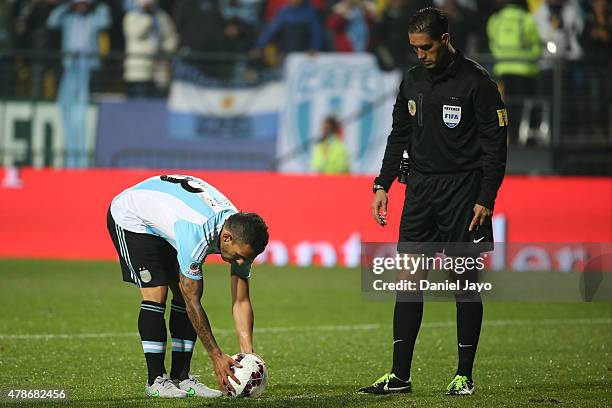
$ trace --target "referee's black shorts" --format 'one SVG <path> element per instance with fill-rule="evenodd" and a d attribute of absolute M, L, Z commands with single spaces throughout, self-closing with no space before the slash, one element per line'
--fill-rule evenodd
<path fill-rule="evenodd" d="M 474 215 L 473 209 L 481 189 L 482 172 L 478 170 L 460 173 L 439 175 L 422 174 L 412 171 L 408 177 L 404 204 L 400 226 L 400 232 L 398 248 L 402 253 L 428 253 L 443 252 L 450 256 L 476 256 L 481 253 L 493 250 L 493 237 L 492 224 L 489 218 L 484 225 L 470 232 L 468 228 Z"/>

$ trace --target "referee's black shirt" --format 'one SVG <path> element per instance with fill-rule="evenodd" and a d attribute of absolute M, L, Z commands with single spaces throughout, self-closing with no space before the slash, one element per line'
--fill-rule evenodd
<path fill-rule="evenodd" d="M 388 138 L 380 174 L 374 181 L 388 191 L 398 172 L 403 150 L 409 150 L 411 169 L 424 174 L 450 174 L 479 169 L 483 170 L 483 181 L 477 203 L 493 210 L 495 199 L 505 173 L 507 150 L 506 142 L 507 118 L 505 108 L 496 86 L 484 68 L 474 61 L 464 57 L 458 50 L 451 62 L 442 72 L 434 73 L 419 65 L 408 70 L 404 75 L 393 111 L 393 123 L 391 132 Z"/>

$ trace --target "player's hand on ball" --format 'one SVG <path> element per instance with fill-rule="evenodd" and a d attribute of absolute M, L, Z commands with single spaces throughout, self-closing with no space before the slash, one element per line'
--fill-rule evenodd
<path fill-rule="evenodd" d="M 226 354 L 221 354 L 216 357 L 212 358 L 216 379 L 220 390 L 226 394 L 227 394 L 234 390 L 233 386 L 231 384 L 228 377 L 231 377 L 236 383 L 240 384 L 240 381 L 235 377 L 234 373 L 231 368 L 232 365 L 239 368 L 242 367 L 239 363 Z"/>
<path fill-rule="evenodd" d="M 252 353 L 246 353 L 242 352 L 232 356 L 234 360 L 240 363 L 242 367 L 233 369 L 235 376 L 241 381 L 237 383 L 231 378 L 228 379 L 233 387 L 233 391 L 229 392 L 228 396 L 236 398 L 257 398 L 265 391 L 268 381 L 268 371 L 265 362 L 258 356 Z"/>

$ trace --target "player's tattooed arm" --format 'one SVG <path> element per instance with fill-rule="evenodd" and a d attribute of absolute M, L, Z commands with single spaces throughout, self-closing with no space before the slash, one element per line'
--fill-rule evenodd
<path fill-rule="evenodd" d="M 188 316 L 198 336 L 201 340 L 204 346 L 210 355 L 221 354 L 221 351 L 213 335 L 208 318 L 201 304 L 201 298 L 203 290 L 203 285 L 202 280 L 196 280 L 188 278 L 180 273 L 180 287 L 186 306 Z"/>
<path fill-rule="evenodd" d="M 205 312 L 201 304 L 201 299 L 203 288 L 202 280 L 193 280 L 180 273 L 180 280 L 179 284 L 185 303 L 188 316 L 198 336 L 201 340 L 209 355 L 212 361 L 218 386 L 223 392 L 227 393 L 234 389 L 229 381 L 228 377 L 230 377 L 239 384 L 240 382 L 235 376 L 230 366 L 234 366 L 241 367 L 241 365 L 230 357 L 222 352 L 213 336 L 209 321 Z"/>

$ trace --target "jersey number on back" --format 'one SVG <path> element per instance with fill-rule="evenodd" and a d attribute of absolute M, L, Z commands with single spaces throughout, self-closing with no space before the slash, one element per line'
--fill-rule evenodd
<path fill-rule="evenodd" d="M 163 181 L 172 182 L 170 183 L 180 184 L 183 189 L 189 192 L 194 193 L 203 193 L 207 187 L 198 180 L 188 176 L 176 175 L 163 175 L 159 177 Z"/>

